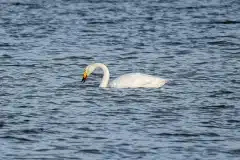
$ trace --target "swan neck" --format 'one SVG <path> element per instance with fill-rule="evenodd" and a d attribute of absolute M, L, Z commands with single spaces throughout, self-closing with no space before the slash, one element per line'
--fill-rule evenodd
<path fill-rule="evenodd" d="M 103 70 L 103 75 L 104 73 L 102 80 L 100 84 L 100 87 L 105 88 L 108 86 L 109 78 L 110 78 L 110 74 L 108 68 L 106 67 L 107 66 L 101 63 L 96 63 L 95 65 Z"/>

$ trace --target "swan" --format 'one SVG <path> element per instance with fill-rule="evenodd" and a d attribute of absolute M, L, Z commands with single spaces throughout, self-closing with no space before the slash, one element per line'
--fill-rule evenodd
<path fill-rule="evenodd" d="M 123 75 L 117 78 L 108 84 L 110 76 L 109 70 L 108 70 L 107 66 L 101 63 L 95 63 L 87 66 L 84 71 L 82 81 L 84 83 L 89 75 L 97 68 L 101 68 L 102 69 L 104 74 L 103 75 L 102 82 L 101 82 L 99 87 L 106 88 L 106 87 L 115 88 L 158 88 L 164 85 L 167 81 L 167 80 L 157 77 L 145 74 L 139 73 L 131 73 Z"/>

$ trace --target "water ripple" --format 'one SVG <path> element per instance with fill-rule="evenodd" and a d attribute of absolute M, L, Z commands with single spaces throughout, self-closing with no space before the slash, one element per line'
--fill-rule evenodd
<path fill-rule="evenodd" d="M 220 4 L 218 0 L 200 1 L 155 1 L 151 0 L 141 1 L 93 1 L 87 0 L 81 1 L 69 0 L 47 1 L 15 1 L 1 0 L 0 5 L 0 36 L 0 102 L 1 106 L 0 117 L 0 146 L 0 159 L 154 159 L 206 159 L 239 159 L 239 100 L 240 96 L 239 65 L 239 1 L 225 1 Z M 86 66 L 96 62 L 103 62 L 109 67 L 111 79 L 127 73 L 138 72 L 159 76 L 168 79 L 170 83 L 159 89 L 103 89 L 98 87 L 102 77 L 102 72 L 98 70 L 90 76 L 85 83 L 81 83 L 81 77 Z"/>

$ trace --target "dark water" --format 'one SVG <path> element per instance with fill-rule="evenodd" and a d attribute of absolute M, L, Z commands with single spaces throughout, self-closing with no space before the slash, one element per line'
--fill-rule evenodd
<path fill-rule="evenodd" d="M 221 160 L 232 159 L 239 160 L 240 154 L 240 5 L 240 0 L 230 0 L 226 1 L 216 0 L 159 0 L 111 1 L 89 0 L 56 0 L 50 1 L 44 0 L 34 1 L 0 0 L 0 7 L 0 145 L 0 159 L 8 160 L 13 159 L 103 159 L 178 159 L 216 159 Z M 81 76 L 86 65 L 95 62 L 101 62 L 108 65 L 112 78 L 131 72 L 141 72 L 172 80 L 161 89 L 102 89 L 98 88 L 101 78 L 101 71 L 91 76 L 85 84 L 81 84 Z"/>

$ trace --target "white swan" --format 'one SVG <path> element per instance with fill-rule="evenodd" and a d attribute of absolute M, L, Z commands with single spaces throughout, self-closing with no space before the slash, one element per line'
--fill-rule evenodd
<path fill-rule="evenodd" d="M 88 65 L 85 69 L 84 73 L 83 74 L 82 82 L 86 82 L 85 81 L 90 74 L 97 68 L 101 68 L 103 70 L 104 74 L 102 80 L 102 81 L 99 87 L 106 88 L 106 87 L 119 88 L 140 88 L 138 87 L 147 88 L 158 88 L 164 85 L 167 81 L 167 80 L 157 77 L 145 74 L 137 73 L 132 73 L 123 75 L 114 80 L 109 84 L 108 85 L 110 75 L 109 72 L 108 68 L 104 64 L 100 63 L 93 63 L 95 64 Z"/>

